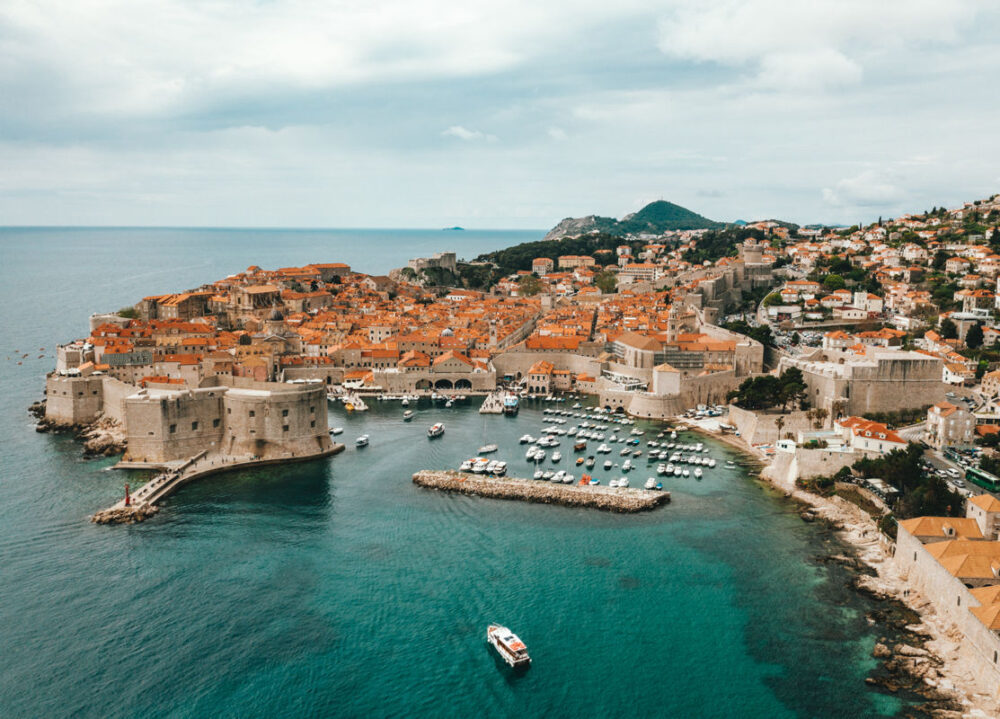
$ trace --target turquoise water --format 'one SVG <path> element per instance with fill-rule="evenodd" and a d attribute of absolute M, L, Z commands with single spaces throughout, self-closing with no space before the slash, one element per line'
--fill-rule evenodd
<path fill-rule="evenodd" d="M 370 272 L 383 272 L 412 255 L 455 247 L 454 233 L 305 233 L 191 231 L 0 231 L 4 305 L 8 308 L 1 380 L 5 408 L 0 423 L 5 468 L 0 483 L 0 717 L 384 716 L 547 716 L 871 717 L 892 715 L 902 703 L 868 691 L 864 681 L 875 636 L 864 618 L 867 602 L 846 589 L 843 570 L 813 561 L 834 548 L 830 537 L 740 470 L 722 467 L 733 450 L 708 442 L 720 465 L 702 480 L 665 480 L 675 501 L 659 511 L 631 516 L 444 494 L 415 487 L 409 479 L 415 469 L 455 466 L 485 442 L 497 442 L 514 475 L 528 471 L 517 437 L 542 427 L 541 405 L 527 406 L 516 419 L 479 415 L 471 403 L 450 409 L 423 403 L 412 423 L 402 423 L 399 405 L 375 403 L 371 412 L 350 416 L 331 405 L 331 425 L 344 426 L 346 443 L 366 431 L 372 446 L 316 462 L 221 476 L 189 486 L 168 500 L 155 519 L 134 527 L 97 527 L 86 516 L 119 496 L 124 475 L 103 470 L 112 460 L 84 461 L 72 439 L 36 434 L 24 408 L 39 395 L 50 359 L 37 359 L 38 348 L 84 332 L 88 312 L 124 305 L 143 293 L 182 288 L 246 267 L 344 260 Z M 482 639 L 488 621 L 506 622 L 528 642 L 535 664 L 522 676 L 499 667 Z M 484 233 L 473 253 L 517 242 L 525 233 Z M 437 420 L 447 424 L 445 437 L 429 442 L 425 428 Z M 631 475 L 634 484 L 648 477 L 645 457 Z M 11 358 L 14 348 L 33 354 L 20 366 Z M 413 237 L 428 243 L 413 253 Z"/>

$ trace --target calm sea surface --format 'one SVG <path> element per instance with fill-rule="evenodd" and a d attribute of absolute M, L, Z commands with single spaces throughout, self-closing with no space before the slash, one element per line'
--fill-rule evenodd
<path fill-rule="evenodd" d="M 119 497 L 124 475 L 104 470 L 112 460 L 86 461 L 70 438 L 36 434 L 25 408 L 40 395 L 55 342 L 85 335 L 89 313 L 130 304 L 143 295 L 180 290 L 259 264 L 265 268 L 342 260 L 362 271 L 382 274 L 410 257 L 453 248 L 462 257 L 540 237 L 542 232 L 0 229 L 0 296 L 3 300 L 0 447 L 0 717 L 856 717 L 893 716 L 903 703 L 868 691 L 864 681 L 875 636 L 863 617 L 869 605 L 845 588 L 846 574 L 814 560 L 834 547 L 829 536 L 739 469 L 723 468 L 733 450 L 708 441 L 719 466 L 700 480 L 667 480 L 675 502 L 660 511 L 631 516 L 447 495 L 413 487 L 409 477 L 415 469 L 453 467 L 486 442 L 497 442 L 514 475 L 528 471 L 518 436 L 541 428 L 543 402 L 527 406 L 516 419 L 479 415 L 472 402 L 449 409 L 424 402 L 412 423 L 402 423 L 399 404 L 374 402 L 372 412 L 351 416 L 331 405 L 331 426 L 344 426 L 347 444 L 366 431 L 372 446 L 316 462 L 220 476 L 187 487 L 169 499 L 156 519 L 133 527 L 95 527 L 86 517 Z M 518 677 L 501 668 L 483 641 L 489 621 L 505 622 L 526 639 L 535 665 Z M 445 437 L 429 442 L 424 432 L 435 420 L 447 423 Z M 630 477 L 640 484 L 650 473 L 644 457 Z M 562 467 L 569 469 L 571 448 L 564 439 Z"/>

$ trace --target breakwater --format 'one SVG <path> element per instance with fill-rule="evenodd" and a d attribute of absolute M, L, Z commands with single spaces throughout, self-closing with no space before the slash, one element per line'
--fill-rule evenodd
<path fill-rule="evenodd" d="M 154 515 L 159 509 L 154 505 L 188 482 L 207 476 L 236 470 L 307 461 L 337 454 L 344 450 L 344 444 L 336 443 L 328 450 L 310 455 L 262 459 L 251 457 L 231 457 L 210 455 L 203 452 L 155 477 L 132 495 L 128 504 L 123 499 L 109 508 L 95 513 L 90 519 L 96 524 L 128 524 L 140 522 Z"/>
<path fill-rule="evenodd" d="M 518 500 L 530 502 L 595 508 L 607 511 L 630 513 L 645 511 L 670 502 L 670 492 L 632 488 L 614 488 L 598 485 L 569 485 L 518 478 L 498 478 L 454 471 L 441 471 L 423 470 L 413 474 L 412 481 L 419 486 L 434 489 L 498 499 Z"/>

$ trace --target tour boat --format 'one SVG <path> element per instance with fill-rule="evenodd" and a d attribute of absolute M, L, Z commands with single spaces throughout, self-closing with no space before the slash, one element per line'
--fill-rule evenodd
<path fill-rule="evenodd" d="M 358 448 L 364 447 L 368 446 L 369 442 L 369 435 L 365 434 L 358 437 L 355 443 Z"/>
<path fill-rule="evenodd" d="M 329 433 L 332 435 L 338 435 L 342 433 L 344 431 L 342 427 L 335 427 L 331 429 L 330 428 Z"/>
<path fill-rule="evenodd" d="M 497 444 L 488 444 L 479 448 L 477 454 L 487 454 L 495 452 L 499 449 Z"/>
<path fill-rule="evenodd" d="M 503 660 L 512 668 L 527 667 L 531 662 L 526 646 L 509 628 L 496 624 L 489 624 L 487 632 L 487 642 L 492 645 Z"/>
<path fill-rule="evenodd" d="M 403 412 L 403 417 L 404 421 L 408 421 L 412 419 L 415 413 L 411 410 L 407 410 Z"/>
<path fill-rule="evenodd" d="M 445 431 L 445 427 L 443 423 L 436 423 L 429 428 L 427 432 L 429 438 L 434 438 L 439 437 L 443 435 Z"/>
<path fill-rule="evenodd" d="M 503 407 L 503 413 L 508 416 L 513 416 L 518 414 L 519 406 L 519 401 L 516 395 L 509 394 L 504 398 Z"/>
<path fill-rule="evenodd" d="M 489 464 L 489 460 L 483 458 L 479 458 L 473 463 L 472 471 L 477 474 L 482 474 L 486 472 L 488 468 Z"/>

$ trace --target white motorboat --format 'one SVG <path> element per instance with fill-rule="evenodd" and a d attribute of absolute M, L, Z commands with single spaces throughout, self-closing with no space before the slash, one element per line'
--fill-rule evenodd
<path fill-rule="evenodd" d="M 631 471 L 633 467 L 632 463 L 630 459 L 626 459 L 623 463 L 621 469 L 626 472 Z"/>
<path fill-rule="evenodd" d="M 644 489 L 650 490 L 655 489 L 656 481 L 653 477 L 649 477 L 645 482 Z"/>
<path fill-rule="evenodd" d="M 429 428 L 427 432 L 428 438 L 432 438 L 431 439 L 439 437 L 443 435 L 445 431 L 445 427 L 443 423 L 436 423 Z"/>
<path fill-rule="evenodd" d="M 629 481 L 627 477 L 621 477 L 618 482 L 618 487 L 622 488 L 626 488 L 629 487 Z"/>
<path fill-rule="evenodd" d="M 557 462 L 561 461 L 562 457 L 561 452 L 557 451 L 556 451 L 552 453 L 551 459 L 553 462 Z"/>
<path fill-rule="evenodd" d="M 477 474 L 482 474 L 486 472 L 490 463 L 487 459 L 483 458 L 479 458 L 473 463 L 472 471 Z"/>
<path fill-rule="evenodd" d="M 494 444 L 488 444 L 479 448 L 477 454 L 487 454 L 495 452 L 498 450 L 498 445 Z"/>
<path fill-rule="evenodd" d="M 679 467 L 675 467 L 673 473 L 675 477 L 679 477 L 682 476 L 684 470 L 683 470 Z"/>
<path fill-rule="evenodd" d="M 410 403 L 409 399 L 405 397 L 404 396 L 401 402 L 401 403 L 403 407 L 408 407 Z"/>
<path fill-rule="evenodd" d="M 694 477 L 699 479 L 703 477 L 703 473 L 700 467 L 696 468 L 695 467 L 694 473 L 693 471 Z"/>
<path fill-rule="evenodd" d="M 529 434 L 525 434 L 520 438 L 519 442 L 522 444 L 530 443 L 534 443 L 535 439 Z"/>
<path fill-rule="evenodd" d="M 459 470 L 463 472 L 471 472 L 473 465 L 473 460 L 466 460 L 461 463 Z"/>
<path fill-rule="evenodd" d="M 508 465 L 505 461 L 498 460 L 495 465 L 494 472 L 497 476 L 502 476 L 506 474 Z"/>
<path fill-rule="evenodd" d="M 662 464 L 657 465 L 657 466 L 656 470 L 658 475 L 663 475 L 667 473 L 667 470 L 666 465 Z"/>
<path fill-rule="evenodd" d="M 605 470 L 609 470 L 611 469 L 613 465 L 611 461 L 610 460 L 606 460 L 603 466 Z"/>
<path fill-rule="evenodd" d="M 487 631 L 487 641 L 507 664 L 513 668 L 525 667 L 529 665 L 531 661 L 525 644 L 508 628 L 498 624 L 489 624 Z"/>
<path fill-rule="evenodd" d="M 715 468 L 717 463 L 715 459 L 714 458 L 710 458 L 708 463 L 708 467 L 711 468 Z"/>
<path fill-rule="evenodd" d="M 415 413 L 411 410 L 407 410 L 403 412 L 403 417 L 404 421 L 408 421 L 412 419 Z"/>
<path fill-rule="evenodd" d="M 732 460 L 728 460 L 726 463 L 726 467 L 729 468 L 733 468 L 737 465 Z"/>
<path fill-rule="evenodd" d="M 555 474 L 555 472 L 551 470 L 546 470 L 543 474 L 543 475 L 542 479 L 547 481 L 552 479 Z"/>
<path fill-rule="evenodd" d="M 368 446 L 369 442 L 369 435 L 365 434 L 358 437 L 355 441 L 356 447 L 360 448 Z"/>
<path fill-rule="evenodd" d="M 618 485 L 618 480 L 614 479 L 613 479 L 609 481 L 608 486 L 612 488 L 616 488 Z"/>
<path fill-rule="evenodd" d="M 682 474 L 685 478 L 686 477 L 690 476 L 690 470 L 689 470 L 685 468 L 685 469 L 682 470 Z"/>
<path fill-rule="evenodd" d="M 566 475 L 566 472 L 562 470 L 559 470 L 552 476 L 551 481 L 561 483 Z"/>
<path fill-rule="evenodd" d="M 543 477 L 544 472 L 541 470 L 536 470 L 533 476 L 535 480 L 541 480 Z"/>
<path fill-rule="evenodd" d="M 337 435 L 342 434 L 344 430 L 343 427 L 335 427 L 330 430 L 330 434 L 333 435 Z"/>

